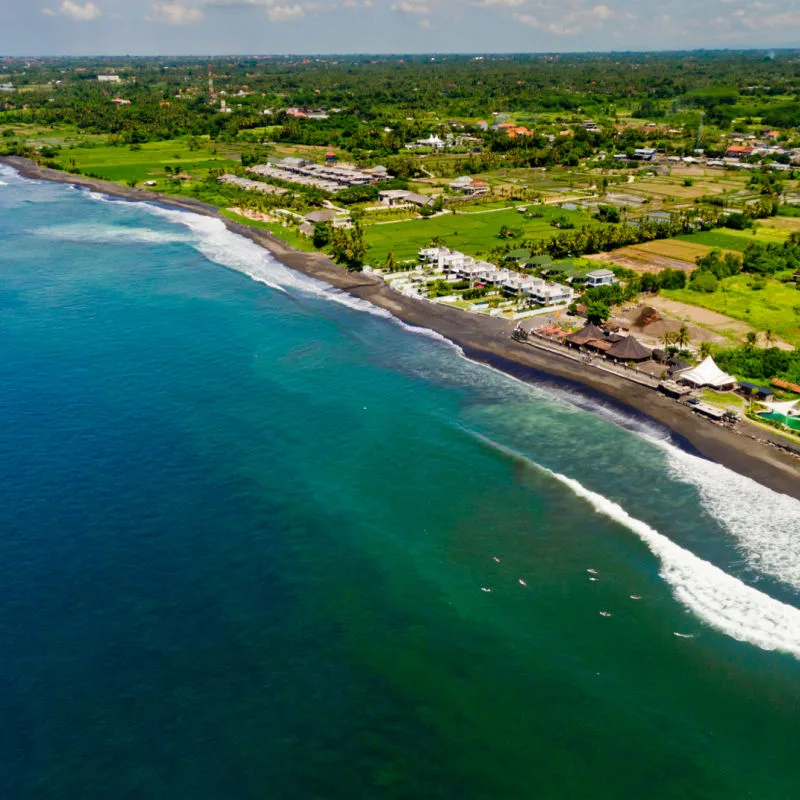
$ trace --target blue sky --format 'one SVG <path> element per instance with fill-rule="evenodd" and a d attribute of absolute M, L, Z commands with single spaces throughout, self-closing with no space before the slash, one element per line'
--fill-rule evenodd
<path fill-rule="evenodd" d="M 0 55 L 79 54 L 364 53 L 455 52 L 517 52 L 717 48 L 794 46 L 800 36 L 800 0 L 672 0 L 663 3 L 652 0 L 365 0 L 0 0 Z"/>

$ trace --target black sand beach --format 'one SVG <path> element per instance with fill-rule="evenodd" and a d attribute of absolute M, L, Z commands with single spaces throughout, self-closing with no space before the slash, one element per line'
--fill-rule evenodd
<path fill-rule="evenodd" d="M 262 246 L 286 266 L 316 278 L 384 309 L 408 324 L 434 330 L 462 347 L 469 357 L 531 382 L 556 381 L 580 390 L 591 398 L 604 398 L 618 407 L 656 421 L 674 433 L 679 443 L 696 453 L 757 481 L 775 490 L 800 499 L 800 461 L 788 453 L 699 418 L 688 408 L 649 389 L 602 370 L 513 340 L 510 335 L 513 325 L 509 321 L 464 313 L 457 309 L 403 296 L 389 288 L 379 277 L 362 273 L 349 273 L 322 254 L 298 251 L 267 232 L 231 221 L 220 214 L 218 209 L 195 200 L 165 195 L 39 167 L 29 160 L 17 157 L 1 157 L 0 161 L 14 168 L 24 177 L 72 184 L 110 196 L 167 206 L 221 219 L 228 228 Z"/>

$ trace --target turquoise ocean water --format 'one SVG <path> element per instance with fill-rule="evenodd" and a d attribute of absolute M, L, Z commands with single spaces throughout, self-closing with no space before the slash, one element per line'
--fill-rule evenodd
<path fill-rule="evenodd" d="M 0 167 L 0 798 L 795 798 L 800 796 L 800 503 L 680 450 L 660 428 L 557 385 L 522 383 L 466 360 L 458 349 L 284 268 L 212 219 L 109 200 L 64 186 L 29 182 Z"/>

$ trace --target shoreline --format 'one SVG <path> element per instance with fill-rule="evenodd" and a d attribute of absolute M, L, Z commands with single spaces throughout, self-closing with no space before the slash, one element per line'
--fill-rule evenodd
<path fill-rule="evenodd" d="M 613 374 L 513 340 L 510 335 L 513 325 L 510 321 L 465 313 L 461 310 L 402 295 L 392 289 L 379 277 L 365 273 L 349 273 L 321 253 L 299 251 L 265 231 L 238 223 L 223 216 L 217 208 L 196 200 L 125 187 L 101 180 L 40 167 L 27 159 L 7 155 L 0 162 L 14 169 L 24 178 L 69 184 L 109 196 L 136 202 L 147 202 L 219 219 L 230 231 L 243 236 L 266 249 L 282 264 L 382 308 L 409 325 L 434 331 L 461 347 L 467 357 L 530 383 L 546 382 L 575 390 L 592 400 L 600 399 L 630 416 L 654 422 L 668 430 L 683 449 L 729 468 L 778 492 L 800 499 L 800 462 L 787 453 L 699 418 L 688 408 L 650 389 Z"/>

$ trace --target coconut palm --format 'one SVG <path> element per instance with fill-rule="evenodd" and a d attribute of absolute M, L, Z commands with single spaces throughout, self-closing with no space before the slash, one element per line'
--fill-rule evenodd
<path fill-rule="evenodd" d="M 669 347 L 669 346 L 675 342 L 675 332 L 671 331 L 665 331 L 661 338 L 665 348 Z"/>
<path fill-rule="evenodd" d="M 711 343 L 707 341 L 703 341 L 700 345 L 699 351 L 701 359 L 704 359 L 711 355 L 712 349 Z"/>
<path fill-rule="evenodd" d="M 690 338 L 686 324 L 682 324 L 677 332 L 674 336 L 674 341 L 681 349 L 685 349 L 690 342 Z"/>
<path fill-rule="evenodd" d="M 757 338 L 757 334 L 752 331 L 747 333 L 745 338 L 747 346 L 752 347 L 756 346 Z"/>
<path fill-rule="evenodd" d="M 768 328 L 764 332 L 764 337 L 767 347 L 773 347 L 775 340 L 773 331 Z"/>

